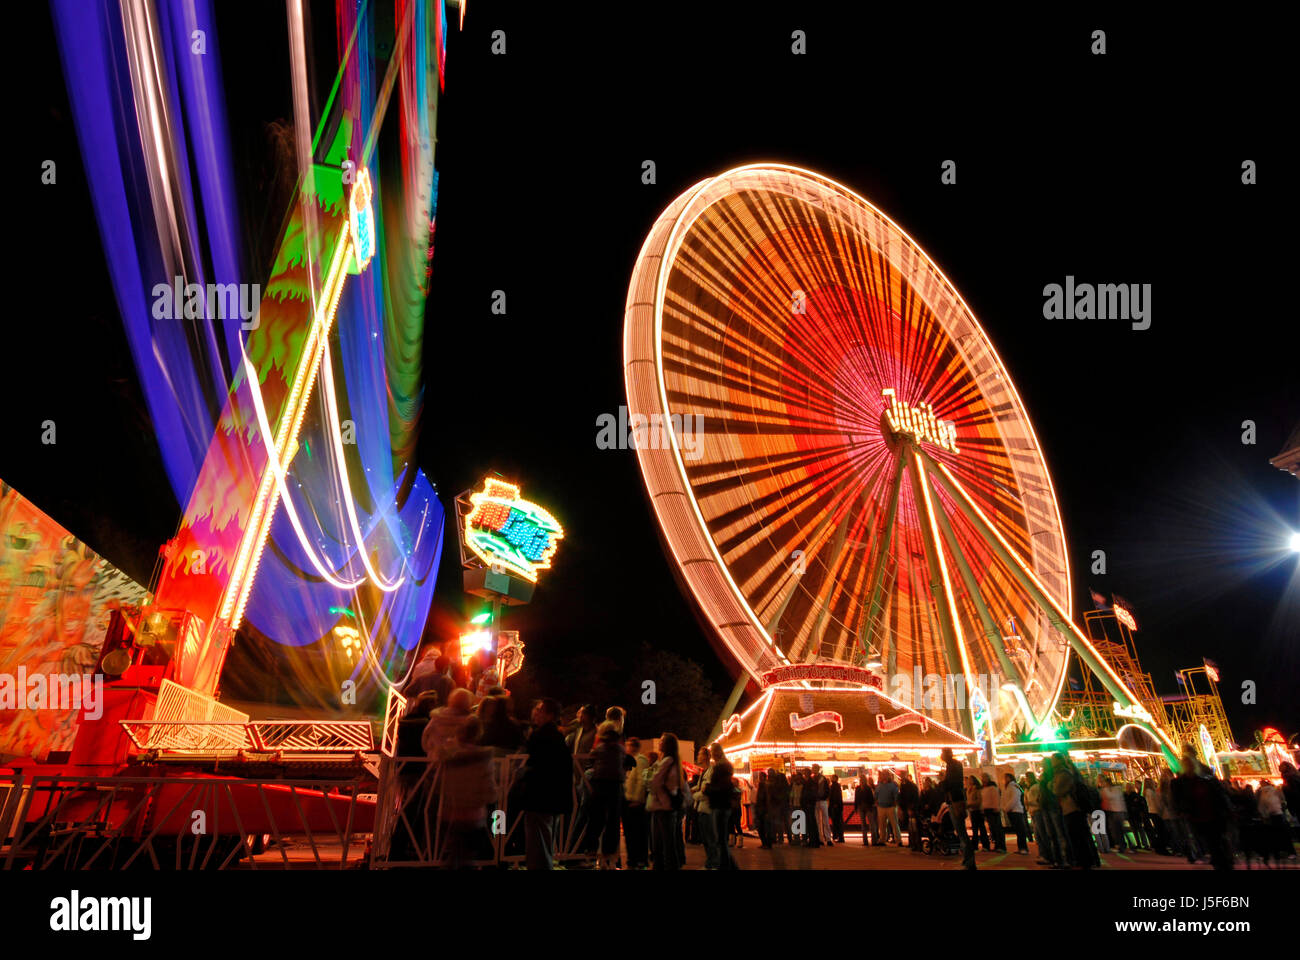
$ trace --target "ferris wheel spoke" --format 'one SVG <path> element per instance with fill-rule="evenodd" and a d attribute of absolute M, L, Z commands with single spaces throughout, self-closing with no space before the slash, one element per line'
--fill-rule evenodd
<path fill-rule="evenodd" d="M 1012 661 L 1005 647 L 1004 638 L 998 628 L 969 562 L 959 543 L 951 522 L 940 498 L 938 484 L 932 478 L 935 509 L 934 514 L 947 551 L 952 560 L 964 587 L 966 599 L 973 610 L 986 647 L 994 655 L 1005 676 L 1009 678 L 1023 694 L 1024 682 L 1019 669 Z M 1032 711 L 1028 719 L 1036 726 L 1038 721 Z M 979 634 L 969 634 L 973 637 Z"/>
<path fill-rule="evenodd" d="M 822 546 L 821 539 L 822 535 L 831 522 L 839 518 L 840 500 L 839 495 L 823 512 L 821 524 L 811 533 L 806 542 L 811 543 L 810 547 L 804 547 L 803 533 L 799 533 L 792 539 L 788 536 L 777 540 L 782 546 L 782 556 L 792 557 L 796 549 L 801 550 L 802 563 L 797 565 L 805 568 L 818 554 Z M 855 487 L 860 490 L 860 502 L 864 505 L 860 509 L 850 536 L 855 542 L 869 531 L 873 531 L 880 519 L 873 508 L 876 500 L 875 493 L 879 482 L 877 474 L 872 474 L 866 483 L 855 483 Z M 785 588 L 777 583 L 784 583 L 780 567 L 773 567 L 765 579 L 756 585 L 754 595 L 759 598 L 760 605 L 765 607 L 773 603 L 774 592 Z M 807 504 L 817 504 L 816 498 L 809 498 Z M 808 517 L 815 518 L 818 513 L 807 513 Z M 788 603 L 788 599 L 781 601 L 783 609 Z"/>
<path fill-rule="evenodd" d="M 1053 627 L 1065 635 L 1070 645 L 1118 701 L 1125 706 L 1132 706 L 1140 702 L 1122 678 L 1109 666 L 1070 618 L 1067 610 L 1047 592 L 1024 560 L 1018 556 L 951 474 L 938 467 L 934 476 L 953 497 L 953 501 L 986 540 L 989 546 L 1006 564 L 1008 569 L 1041 608 L 1046 612 Z M 1161 728 L 1147 725 L 1164 745 L 1168 756 L 1176 758 L 1175 746 Z"/>
<path fill-rule="evenodd" d="M 828 571 L 827 584 L 819 599 L 819 622 L 815 646 L 809 650 L 809 658 L 825 658 L 827 645 L 826 636 L 830 629 L 834 629 L 833 651 L 843 649 L 846 640 L 852 631 L 848 618 L 856 605 L 851 598 L 856 595 L 865 576 L 867 565 L 863 560 L 861 538 L 864 527 L 864 515 L 860 512 L 845 513 L 836 540 L 833 557 L 835 566 Z M 848 588 L 851 583 L 856 589 L 852 594 Z M 838 655 L 832 651 L 830 657 L 835 660 Z"/>
<path fill-rule="evenodd" d="M 784 543 L 799 543 L 814 528 L 818 517 L 838 517 L 844 505 L 845 497 L 854 494 L 847 486 L 849 471 L 838 465 L 833 473 L 829 472 L 818 478 L 816 485 L 802 484 L 794 500 L 788 500 L 789 489 L 770 494 L 766 506 L 774 506 L 781 497 L 782 510 L 774 524 L 766 526 L 761 518 L 739 511 L 727 514 L 741 524 L 727 539 L 720 538 L 721 528 L 714 528 L 714 538 L 723 554 L 736 564 L 741 579 L 748 581 L 752 568 L 760 564 L 766 556 L 754 553 L 754 548 L 773 542 Z M 834 488 L 828 499 L 823 495 L 826 490 Z M 745 524 L 746 515 L 751 519 Z"/>

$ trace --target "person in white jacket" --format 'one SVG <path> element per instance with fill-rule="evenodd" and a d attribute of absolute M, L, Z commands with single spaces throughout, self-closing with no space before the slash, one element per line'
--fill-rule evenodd
<path fill-rule="evenodd" d="M 627 771 L 624 784 L 624 804 L 622 810 L 623 826 L 629 869 L 643 869 L 649 866 L 649 815 L 646 809 L 646 802 L 649 784 L 649 761 L 647 756 L 640 752 L 640 741 L 636 738 L 628 738 L 625 749 L 634 759 L 634 765 Z"/>
<path fill-rule="evenodd" d="M 1002 794 L 1001 790 L 993 779 L 994 775 L 986 772 L 983 776 L 981 791 L 981 805 L 984 818 L 988 829 L 990 840 L 995 851 L 1003 853 L 1007 852 L 1005 831 L 1001 816 Z"/>
<path fill-rule="evenodd" d="M 1127 806 L 1122 788 L 1113 782 L 1107 774 L 1101 774 L 1098 779 L 1098 787 L 1106 822 L 1107 831 L 1111 846 L 1118 851 L 1127 849 Z"/>
<path fill-rule="evenodd" d="M 1027 824 L 1023 792 L 1012 773 L 1004 773 L 1004 783 L 1001 800 L 1001 810 L 1010 826 L 1015 832 L 1017 840 L 1017 855 L 1028 855 Z"/>

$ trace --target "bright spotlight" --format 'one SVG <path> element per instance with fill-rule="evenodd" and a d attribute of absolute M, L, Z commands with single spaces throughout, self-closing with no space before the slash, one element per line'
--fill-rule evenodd
<path fill-rule="evenodd" d="M 1290 535 L 1289 542 L 1289 549 L 1295 552 L 1300 552 L 1300 532 L 1294 532 Z"/>

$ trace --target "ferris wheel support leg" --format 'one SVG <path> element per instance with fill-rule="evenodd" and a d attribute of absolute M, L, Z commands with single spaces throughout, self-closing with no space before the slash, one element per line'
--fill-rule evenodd
<path fill-rule="evenodd" d="M 941 534 L 946 542 L 981 622 L 986 638 L 993 649 L 1006 676 L 1020 689 L 1022 696 L 1018 698 L 1026 711 L 1032 727 L 1036 728 L 1039 722 L 1023 695 L 1023 678 L 1005 650 L 1005 642 L 980 592 L 972 570 L 961 551 L 950 521 L 943 509 L 935 509 L 935 514 Z"/>
<path fill-rule="evenodd" d="M 741 674 L 733 688 L 705 744 L 713 744 L 721 735 L 727 718 L 732 715 L 749 681 L 749 676 L 743 669 Z"/>
<path fill-rule="evenodd" d="M 872 568 L 872 582 L 863 633 L 859 640 L 865 656 L 870 656 L 870 642 L 877 616 L 883 617 L 884 582 L 883 567 L 885 558 L 893 533 L 905 465 L 903 458 L 904 452 L 901 446 L 894 460 L 895 470 L 885 525 L 881 530 Z M 888 652 L 887 673 L 891 677 L 897 673 L 896 648 L 891 645 Z M 889 638 L 882 634 L 882 648 Z"/>
<path fill-rule="evenodd" d="M 919 458 L 928 465 L 935 478 L 953 498 L 955 504 L 993 552 L 1001 559 L 1013 576 L 1030 597 L 1048 616 L 1053 626 L 1065 636 L 1072 649 L 1096 676 L 1115 700 L 1125 707 L 1141 706 L 1139 701 L 1065 612 L 1042 586 L 1027 565 L 1023 562 L 943 464 L 936 463 L 923 451 L 918 451 Z M 1182 768 L 1173 742 L 1162 728 L 1153 722 L 1134 720 L 1135 724 L 1149 731 L 1155 737 L 1171 767 L 1177 772 Z"/>
<path fill-rule="evenodd" d="M 921 515 L 921 540 L 930 577 L 930 591 L 937 601 L 934 605 L 947 651 L 949 668 L 960 665 L 964 681 L 967 709 L 961 711 L 963 733 L 975 740 L 978 736 L 971 710 L 972 696 L 975 684 L 960 628 L 955 599 L 942 551 L 934 508 L 925 480 L 925 468 L 919 450 L 912 450 L 909 475 L 917 508 Z"/>

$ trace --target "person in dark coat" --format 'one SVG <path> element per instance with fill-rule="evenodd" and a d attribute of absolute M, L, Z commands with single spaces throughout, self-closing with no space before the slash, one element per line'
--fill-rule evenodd
<path fill-rule="evenodd" d="M 964 869 L 976 870 L 974 847 L 967 833 L 965 823 L 966 809 L 966 792 L 964 784 L 963 766 L 955 759 L 951 748 L 944 748 L 940 756 L 946 766 L 941 788 L 948 802 L 950 816 L 961 842 Z"/>
<path fill-rule="evenodd" d="M 599 725 L 595 745 L 591 753 L 593 761 L 589 776 L 591 791 L 589 828 L 593 831 L 593 838 L 599 842 L 599 867 L 606 870 L 614 868 L 619 852 L 621 809 L 624 779 L 623 760 L 625 755 L 616 723 L 606 720 Z"/>
<path fill-rule="evenodd" d="M 572 810 L 574 777 L 585 786 L 586 782 L 557 725 L 560 707 L 553 698 L 545 697 L 535 702 L 531 717 L 533 728 L 524 745 L 528 758 L 522 769 L 523 784 L 521 806 L 524 812 L 526 847 L 526 867 L 531 870 L 549 870 L 553 868 L 556 826 L 560 818 Z"/>
<path fill-rule="evenodd" d="M 1176 797 L 1176 801 L 1187 821 L 1200 848 L 1208 853 L 1215 870 L 1225 871 L 1234 869 L 1234 859 L 1227 837 L 1230 808 L 1228 795 L 1222 783 L 1199 761 L 1192 746 L 1186 744 L 1182 756 L 1182 771 L 1174 781 L 1181 788 Z"/>
<path fill-rule="evenodd" d="M 686 807 L 684 818 L 685 828 L 685 843 L 696 845 L 704 844 L 704 830 L 701 825 L 701 818 L 703 814 L 697 808 L 695 804 L 691 804 Z M 707 747 L 701 747 L 697 753 L 696 760 L 697 772 L 688 778 L 688 786 L 692 795 L 698 793 L 704 776 L 711 762 L 710 754 Z"/>
<path fill-rule="evenodd" d="M 777 845 L 790 840 L 790 786 L 785 774 L 774 769 L 769 769 L 767 779 L 768 789 L 769 843 Z"/>
<path fill-rule="evenodd" d="M 844 819 L 843 812 L 844 808 L 843 789 L 837 774 L 832 774 L 829 779 L 829 789 L 828 808 L 833 842 L 844 843 Z"/>
<path fill-rule="evenodd" d="M 715 743 L 710 746 L 713 770 L 704 789 L 710 809 L 719 850 L 717 870 L 738 870 L 738 865 L 726 842 L 732 816 L 738 816 L 738 791 L 733 781 L 734 767 L 726 758 L 721 744 Z"/>
<path fill-rule="evenodd" d="M 1125 795 L 1125 800 L 1129 823 L 1134 833 L 1137 845 L 1141 849 L 1148 850 L 1152 848 L 1152 839 L 1148 828 L 1149 817 L 1147 803 L 1139 788 L 1141 784 L 1138 780 L 1129 784 L 1129 789 Z"/>
<path fill-rule="evenodd" d="M 908 846 L 913 849 L 921 849 L 921 840 L 918 825 L 920 794 L 918 787 L 912 779 L 909 771 L 903 771 L 899 785 L 899 808 L 903 825 L 908 832 Z"/>
<path fill-rule="evenodd" d="M 816 812 L 817 794 L 817 787 L 811 772 L 803 777 L 802 790 L 800 797 L 800 807 L 804 814 L 805 830 L 804 845 L 809 848 L 822 846 L 822 841 L 818 827 Z"/>
<path fill-rule="evenodd" d="M 1288 808 L 1293 816 L 1300 819 L 1300 774 L 1292 763 L 1283 761 L 1278 768 L 1283 779 L 1282 793 Z"/>
<path fill-rule="evenodd" d="M 869 844 L 878 845 L 883 845 L 880 839 L 876 815 L 875 786 L 869 774 L 864 773 L 859 776 L 855 793 L 855 807 L 862 825 L 862 841 L 864 846 Z"/>
<path fill-rule="evenodd" d="M 935 817 L 942 802 L 941 796 L 933 778 L 926 778 L 921 789 L 918 809 L 920 817 L 928 821 Z"/>
<path fill-rule="evenodd" d="M 450 659 L 444 655 L 439 655 L 435 660 L 435 670 L 425 683 L 424 689 L 438 693 L 439 705 L 444 705 L 448 702 L 451 693 L 457 686 L 450 674 Z"/>
<path fill-rule="evenodd" d="M 524 742 L 523 732 L 520 726 L 510 714 L 508 701 L 504 697 L 496 696 L 487 696 L 480 702 L 478 714 L 482 729 L 478 744 L 492 749 L 495 757 L 504 757 L 516 752 Z"/>
<path fill-rule="evenodd" d="M 441 650 L 437 645 L 428 645 L 424 649 L 420 658 L 413 669 L 411 675 L 402 692 L 410 706 L 421 694 L 433 689 L 432 682 L 438 674 L 445 674 L 448 661 L 442 657 Z M 443 660 L 442 667 L 437 666 L 440 658 Z"/>
<path fill-rule="evenodd" d="M 769 808 L 769 798 L 767 778 L 766 772 L 760 771 L 756 774 L 755 826 L 760 840 L 760 848 L 767 849 L 772 847 L 768 830 Z"/>

